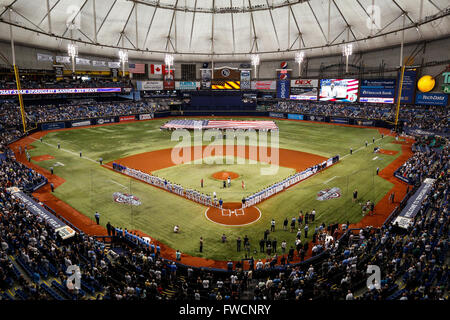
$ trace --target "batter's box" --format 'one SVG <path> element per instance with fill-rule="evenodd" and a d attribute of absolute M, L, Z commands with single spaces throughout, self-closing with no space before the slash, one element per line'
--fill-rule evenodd
<path fill-rule="evenodd" d="M 231 216 L 231 210 L 227 209 L 223 210 L 225 209 L 221 209 L 222 216 Z"/>
<path fill-rule="evenodd" d="M 234 209 L 234 214 L 237 216 L 241 216 L 245 215 L 244 209 L 236 209 L 235 211 Z"/>

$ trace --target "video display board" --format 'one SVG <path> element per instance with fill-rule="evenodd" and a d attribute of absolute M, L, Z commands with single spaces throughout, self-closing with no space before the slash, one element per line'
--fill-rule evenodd
<path fill-rule="evenodd" d="M 356 102 L 358 97 L 358 90 L 359 80 L 355 79 L 322 79 L 320 82 L 320 87 L 319 100 L 322 101 L 352 102 Z"/>

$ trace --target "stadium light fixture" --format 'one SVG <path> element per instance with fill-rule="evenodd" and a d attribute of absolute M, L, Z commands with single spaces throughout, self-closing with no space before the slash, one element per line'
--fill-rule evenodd
<path fill-rule="evenodd" d="M 299 79 L 301 76 L 301 65 L 304 60 L 305 54 L 303 51 L 299 51 L 301 52 L 297 52 L 295 56 L 295 60 L 298 64 L 299 68 Z"/>
<path fill-rule="evenodd" d="M 122 64 L 122 77 L 125 77 L 125 63 L 128 62 L 128 52 L 123 50 L 119 50 L 118 54 L 119 56 L 120 63 Z"/>
<path fill-rule="evenodd" d="M 260 63 L 260 58 L 258 54 L 254 54 L 252 55 L 251 56 L 251 64 L 254 66 L 255 70 L 255 79 L 259 78 L 257 76 L 257 68 Z"/>
<path fill-rule="evenodd" d="M 343 54 L 346 58 L 346 73 L 348 73 L 348 60 L 350 55 L 351 57 L 352 53 L 352 44 L 350 43 L 351 44 L 346 44 L 343 49 Z"/>
<path fill-rule="evenodd" d="M 71 56 L 72 66 L 72 73 L 74 76 L 75 72 L 75 59 L 78 55 L 78 47 L 72 43 L 69 43 L 68 46 L 68 54 L 70 58 Z"/>

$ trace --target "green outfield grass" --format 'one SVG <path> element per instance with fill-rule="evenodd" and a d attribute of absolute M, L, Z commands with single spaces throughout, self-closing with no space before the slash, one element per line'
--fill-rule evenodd
<path fill-rule="evenodd" d="M 264 256 L 253 252 L 265 230 L 270 227 L 270 221 L 273 217 L 277 223 L 277 231 L 269 236 L 276 237 L 279 243 L 285 239 L 291 246 L 295 238 L 295 233 L 281 231 L 281 225 L 285 217 L 291 218 L 298 215 L 299 210 L 309 211 L 315 208 L 317 212 L 316 222 L 310 225 L 309 240 L 316 225 L 323 222 L 357 222 L 362 218 L 360 205 L 351 202 L 352 190 L 358 189 L 361 201 L 379 201 L 391 187 L 390 183 L 375 175 L 377 166 L 382 169 L 397 157 L 372 153 L 374 145 L 364 148 L 364 141 L 372 142 L 372 138 L 381 139 L 378 131 L 373 129 L 346 127 L 297 121 L 276 121 L 280 129 L 280 147 L 330 157 L 338 154 L 345 157 L 336 165 L 258 205 L 262 213 L 261 219 L 252 225 L 239 227 L 225 227 L 209 221 L 204 216 L 206 208 L 190 201 L 132 179 L 102 167 L 95 161 L 102 157 L 105 163 L 134 154 L 176 146 L 177 141 L 170 141 L 170 132 L 163 132 L 158 129 L 167 119 L 53 132 L 46 135 L 42 142 L 36 141 L 30 151 L 31 156 L 51 154 L 55 159 L 36 163 L 47 170 L 53 165 L 55 174 L 65 179 L 65 183 L 55 190 L 56 196 L 94 220 L 94 212 L 98 210 L 101 214 L 101 224 L 105 225 L 109 221 L 115 226 L 140 230 L 176 249 L 191 255 L 223 260 L 243 258 L 244 253 L 236 253 L 234 240 L 239 236 L 249 235 L 252 248 L 251 254 L 256 258 Z M 219 165 L 209 168 L 184 165 L 160 170 L 159 174 L 166 171 L 199 188 L 200 178 L 204 178 L 208 189 L 210 173 L 222 170 L 234 171 L 255 180 L 254 186 L 245 181 L 248 187 L 257 188 L 258 182 L 263 187 L 269 183 L 251 173 L 252 166 L 237 168 Z M 114 202 L 111 195 L 117 191 L 134 194 L 143 203 L 139 206 L 130 206 Z M 317 192 L 332 187 L 340 187 L 341 197 L 325 201 L 317 201 Z M 401 151 L 401 145 L 393 144 L 393 138 L 385 137 L 376 144 L 385 149 Z M 198 240 L 201 235 L 204 239 L 204 250 L 201 255 L 198 251 Z M 230 194 L 241 187 L 239 178 L 233 185 Z M 176 235 L 172 231 L 175 224 L 180 225 L 181 233 Z M 224 232 L 230 241 L 224 244 L 219 240 Z M 277 178 L 281 179 L 290 173 L 282 171 Z M 355 154 L 346 157 L 351 146 Z M 83 159 L 78 156 L 79 150 L 83 152 Z M 61 142 L 61 151 L 55 147 Z"/>
<path fill-rule="evenodd" d="M 156 175 L 182 185 L 187 188 L 198 190 L 202 193 L 212 195 L 215 191 L 218 199 L 222 199 L 223 201 L 240 202 L 243 197 L 254 193 L 295 173 L 295 170 L 291 168 L 279 167 L 277 175 L 260 175 L 261 169 L 270 165 L 259 162 L 252 164 L 249 163 L 248 159 L 237 158 L 237 157 L 226 156 L 224 157 L 209 157 L 203 159 L 204 164 L 195 164 L 192 162 L 159 170 L 152 172 Z M 239 177 L 231 181 L 231 187 L 223 188 L 223 180 L 214 179 L 213 174 L 221 171 L 230 171 L 238 174 Z M 204 182 L 204 186 L 202 189 L 199 181 L 203 178 Z M 242 180 L 245 184 L 245 189 L 242 189 Z M 238 160 L 246 164 L 239 164 Z M 211 162 L 216 162 L 213 164 L 207 164 Z"/>

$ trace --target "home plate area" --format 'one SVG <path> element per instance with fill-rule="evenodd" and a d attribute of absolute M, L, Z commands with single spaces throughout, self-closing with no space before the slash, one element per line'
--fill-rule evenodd
<path fill-rule="evenodd" d="M 238 202 L 228 202 L 223 204 L 222 208 L 210 207 L 205 211 L 205 215 L 207 219 L 211 221 L 222 225 L 233 226 L 238 226 L 247 225 L 255 222 L 259 220 L 261 216 L 260 210 L 256 207 L 242 208 L 242 204 Z"/>

